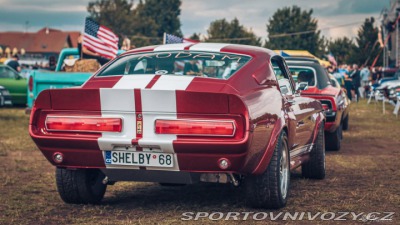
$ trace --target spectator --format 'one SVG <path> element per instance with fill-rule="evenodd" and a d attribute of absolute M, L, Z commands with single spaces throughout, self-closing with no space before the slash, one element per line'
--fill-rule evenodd
<path fill-rule="evenodd" d="M 376 67 L 372 75 L 372 79 L 373 83 L 376 83 L 382 76 L 382 67 Z"/>
<path fill-rule="evenodd" d="M 184 66 L 184 73 L 182 74 L 187 75 L 194 75 L 198 76 L 202 74 L 201 73 L 197 65 L 197 61 L 195 60 L 190 60 L 190 62 L 186 62 Z"/>
<path fill-rule="evenodd" d="M 353 67 L 353 71 L 350 76 L 351 76 L 353 85 L 354 91 L 356 98 L 355 100 L 358 102 L 360 97 L 360 91 L 359 89 L 361 85 L 361 80 L 360 71 L 357 64 L 354 64 Z"/>
<path fill-rule="evenodd" d="M 351 100 L 353 99 L 352 96 L 353 83 L 350 75 L 352 72 L 352 68 L 349 64 L 346 69 L 344 69 L 345 84 L 345 88 L 347 93 L 348 98 Z"/>
<path fill-rule="evenodd" d="M 131 49 L 131 42 L 129 38 L 125 35 L 123 35 L 123 40 L 121 49 L 127 51 Z"/>
<path fill-rule="evenodd" d="M 360 93 L 362 97 L 364 97 L 366 92 L 366 87 L 367 89 L 369 81 L 371 78 L 371 73 L 368 67 L 366 65 L 365 67 L 363 66 L 360 72 L 361 80 L 361 91 Z"/>
<path fill-rule="evenodd" d="M 10 66 L 12 68 L 16 71 L 19 72 L 21 71 L 21 67 L 18 61 L 19 59 L 18 55 L 13 55 L 12 59 L 8 61 L 6 65 Z"/>

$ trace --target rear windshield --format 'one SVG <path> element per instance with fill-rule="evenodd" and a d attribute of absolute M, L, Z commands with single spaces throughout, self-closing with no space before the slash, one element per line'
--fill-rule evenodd
<path fill-rule="evenodd" d="M 291 65 L 289 64 L 288 66 L 291 72 L 293 78 L 297 83 L 302 82 L 307 82 L 309 87 L 310 86 L 315 86 L 319 89 L 323 89 L 330 85 L 331 85 L 329 77 L 327 72 L 322 66 L 318 64 L 314 66 Z"/>
<path fill-rule="evenodd" d="M 290 71 L 293 79 L 296 83 L 307 82 L 308 84 L 308 86 L 316 86 L 316 73 L 314 69 L 313 68 L 305 67 L 290 67 Z"/>
<path fill-rule="evenodd" d="M 118 59 L 100 72 L 97 76 L 130 75 L 156 74 L 165 75 L 172 75 L 195 76 L 207 77 L 221 79 L 228 79 L 237 71 L 250 61 L 251 57 L 247 56 L 221 53 L 199 52 L 178 51 L 176 52 L 157 52 L 129 55 L 125 56 Z"/>

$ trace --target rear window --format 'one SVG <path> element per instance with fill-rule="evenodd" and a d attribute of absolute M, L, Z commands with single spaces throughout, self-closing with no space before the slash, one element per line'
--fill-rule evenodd
<path fill-rule="evenodd" d="M 316 72 L 313 68 L 307 67 L 289 67 L 293 80 L 297 83 L 303 82 L 307 82 L 308 84 L 308 86 L 316 86 Z"/>
<path fill-rule="evenodd" d="M 125 56 L 118 59 L 100 72 L 97 76 L 130 75 L 158 74 L 163 75 L 198 76 L 222 79 L 228 79 L 237 71 L 250 61 L 251 57 L 242 55 L 220 53 L 198 52 L 176 51 L 178 52 L 157 52 L 129 55 Z"/>

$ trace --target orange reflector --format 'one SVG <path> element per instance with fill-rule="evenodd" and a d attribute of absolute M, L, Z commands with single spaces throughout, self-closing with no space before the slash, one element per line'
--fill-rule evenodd
<path fill-rule="evenodd" d="M 121 132 L 122 128 L 122 118 L 112 118 L 90 117 L 85 117 L 59 116 L 47 116 L 45 124 L 47 130 L 52 131 L 63 131 L 86 132 Z"/>
<path fill-rule="evenodd" d="M 195 120 L 156 120 L 155 125 L 155 132 L 158 134 L 173 134 L 182 135 L 205 136 L 233 136 L 235 132 L 235 125 L 234 121 L 217 121 L 209 120 L 211 121 Z"/>

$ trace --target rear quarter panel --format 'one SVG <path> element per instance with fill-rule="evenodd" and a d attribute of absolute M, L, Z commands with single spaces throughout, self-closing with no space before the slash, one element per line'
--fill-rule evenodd
<path fill-rule="evenodd" d="M 28 108 L 32 108 L 33 103 L 35 99 L 36 99 L 40 92 L 47 89 L 56 89 L 74 87 L 82 85 L 85 81 L 89 79 L 92 73 L 73 73 L 61 72 L 43 71 L 39 70 L 35 71 L 31 74 L 33 81 L 33 88 L 31 93 L 28 89 L 28 101 L 27 99 Z"/>

